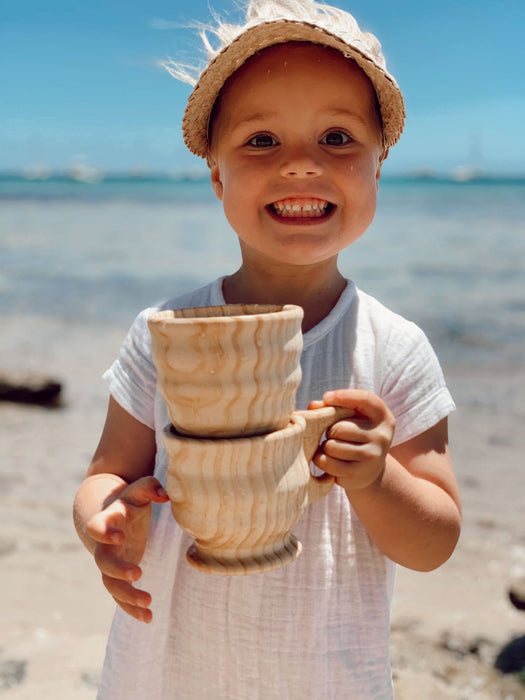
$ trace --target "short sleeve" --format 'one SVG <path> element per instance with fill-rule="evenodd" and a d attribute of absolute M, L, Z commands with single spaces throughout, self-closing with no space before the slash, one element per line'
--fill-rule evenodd
<path fill-rule="evenodd" d="M 156 369 L 151 358 L 151 336 L 146 322 L 153 309 L 145 309 L 134 321 L 117 358 L 103 376 L 108 383 L 110 392 L 117 402 L 135 418 L 150 428 L 155 429 L 154 416 L 154 402 L 156 390 Z"/>
<path fill-rule="evenodd" d="M 388 357 L 381 389 L 381 396 L 395 417 L 396 427 L 393 445 L 398 445 L 424 432 L 455 410 L 454 402 L 446 386 L 442 370 L 437 357 L 425 334 L 415 324 L 407 323 L 403 333 L 390 338 Z"/>

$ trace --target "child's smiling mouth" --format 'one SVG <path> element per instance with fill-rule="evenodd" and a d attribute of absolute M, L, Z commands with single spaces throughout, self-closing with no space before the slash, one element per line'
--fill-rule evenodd
<path fill-rule="evenodd" d="M 292 197 L 273 202 L 267 207 L 272 214 L 278 218 L 293 219 L 323 219 L 330 215 L 336 206 L 327 200 L 325 200 L 309 197 Z"/>

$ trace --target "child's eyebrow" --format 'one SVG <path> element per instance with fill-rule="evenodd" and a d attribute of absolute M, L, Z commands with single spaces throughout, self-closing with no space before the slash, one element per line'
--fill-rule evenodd
<path fill-rule="evenodd" d="M 370 121 L 366 116 L 345 108 L 337 108 L 327 111 L 327 115 L 334 118 L 341 117 L 349 118 L 360 122 L 365 125 L 369 125 Z"/>
<path fill-rule="evenodd" d="M 251 114 L 246 115 L 246 116 L 236 120 L 235 129 L 244 127 L 248 126 L 252 123 L 256 123 L 265 120 L 275 118 L 279 115 L 274 111 L 266 111 L 264 112 L 258 112 Z"/>

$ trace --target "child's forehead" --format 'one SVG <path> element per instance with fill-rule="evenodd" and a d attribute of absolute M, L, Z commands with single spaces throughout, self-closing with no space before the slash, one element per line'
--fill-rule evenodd
<path fill-rule="evenodd" d="M 324 65 L 328 68 L 343 72 L 349 68 L 363 72 L 352 59 L 347 58 L 338 50 L 325 46 L 309 42 L 295 41 L 273 45 L 258 52 L 252 56 L 231 76 L 227 82 L 240 77 L 247 77 L 248 81 L 253 73 L 254 79 L 261 69 L 271 72 L 274 71 L 274 75 L 278 75 L 280 71 L 284 71 L 289 63 L 301 62 L 303 72 L 307 73 L 311 65 Z"/>
<path fill-rule="evenodd" d="M 326 87 L 328 83 L 337 83 L 336 93 L 343 95 L 356 82 L 366 86 L 370 94 L 375 96 L 375 90 L 367 75 L 352 59 L 346 57 L 336 49 L 307 42 L 291 41 L 266 48 L 252 56 L 229 77 L 219 94 L 218 104 L 224 104 L 233 93 L 239 100 L 248 91 L 251 96 L 264 89 L 273 81 L 282 81 L 312 78 L 312 92 Z"/>
<path fill-rule="evenodd" d="M 321 89 L 325 92 L 331 88 L 335 100 L 341 100 L 350 91 L 358 89 L 360 93 L 366 96 L 366 101 L 375 106 L 375 90 L 369 78 L 353 60 L 344 56 L 340 51 L 326 46 L 305 42 L 293 41 L 274 45 L 266 48 L 252 56 L 228 78 L 219 95 L 215 111 L 232 101 L 242 104 L 248 97 L 255 97 L 259 92 L 267 95 L 272 83 L 289 83 L 291 92 L 298 81 L 311 80 L 312 99 Z"/>

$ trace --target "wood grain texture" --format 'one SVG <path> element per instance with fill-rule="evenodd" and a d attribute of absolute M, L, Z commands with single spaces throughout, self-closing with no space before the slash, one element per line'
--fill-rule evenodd
<path fill-rule="evenodd" d="M 223 575 L 240 575 L 270 571 L 293 561 L 301 553 L 301 545 L 290 531 L 303 515 L 308 504 L 322 498 L 333 487 L 334 479 L 325 475 L 316 478 L 311 474 L 309 463 L 325 430 L 336 421 L 352 414 L 349 410 L 326 407 L 318 410 L 295 412 L 286 428 L 260 436 L 218 439 L 201 439 L 178 435 L 169 425 L 163 433 L 169 461 L 166 486 L 175 519 L 195 540 L 186 555 L 190 564 L 202 571 Z M 303 446 L 307 446 L 306 455 Z"/>
<path fill-rule="evenodd" d="M 149 318 L 148 323 L 152 338 L 152 356 L 158 372 L 157 384 L 168 408 L 169 418 L 180 434 L 222 437 L 262 434 L 286 427 L 294 407 L 296 392 L 301 379 L 300 358 L 302 350 L 301 324 L 304 312 L 298 306 L 229 305 L 157 312 Z"/>

